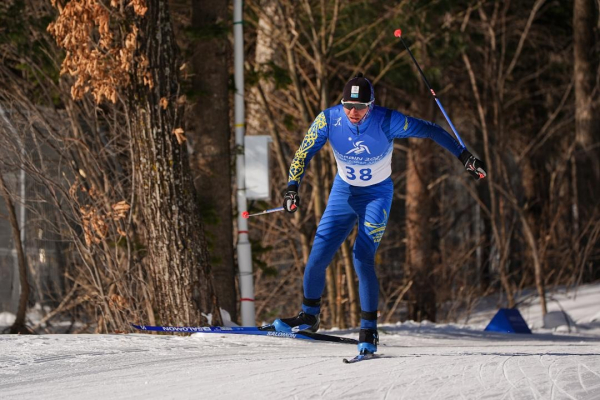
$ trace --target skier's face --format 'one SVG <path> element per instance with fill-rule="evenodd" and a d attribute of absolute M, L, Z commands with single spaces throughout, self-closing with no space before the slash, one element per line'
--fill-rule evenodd
<path fill-rule="evenodd" d="M 368 111 L 368 107 L 366 107 L 360 110 L 356 108 L 352 107 L 351 109 L 348 109 L 348 107 L 344 106 L 344 111 L 350 122 L 354 123 L 358 123 L 364 116 L 367 112 Z M 350 105 L 353 103 L 351 102 L 343 102 L 346 104 Z M 365 104 L 363 103 L 355 103 L 358 104 Z"/>

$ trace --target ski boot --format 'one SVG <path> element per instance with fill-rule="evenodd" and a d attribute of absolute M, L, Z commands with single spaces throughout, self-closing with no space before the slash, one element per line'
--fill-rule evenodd
<path fill-rule="evenodd" d="M 377 346 L 379 339 L 377 330 L 373 329 L 361 329 L 359 335 L 359 339 L 358 350 L 360 355 L 364 355 L 371 354 L 375 353 L 377 350 Z"/>
<path fill-rule="evenodd" d="M 306 331 L 315 332 L 318 330 L 320 323 L 320 319 L 319 314 L 315 315 L 308 314 L 302 311 L 295 317 L 284 319 L 279 319 L 275 320 L 272 324 L 276 331 L 281 332 L 291 332 Z"/>

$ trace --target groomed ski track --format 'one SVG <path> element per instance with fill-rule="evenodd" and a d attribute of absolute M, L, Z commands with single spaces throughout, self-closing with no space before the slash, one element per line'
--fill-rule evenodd
<path fill-rule="evenodd" d="M 474 329 L 452 326 L 405 324 L 381 329 L 380 358 L 344 365 L 341 359 L 356 356 L 356 345 L 312 342 L 274 337 L 202 334 L 190 336 L 156 335 L 143 333 L 106 335 L 50 335 L 30 336 L 0 335 L 0 399 L 231 399 L 540 399 L 600 399 L 600 337 L 582 334 L 545 334 L 523 335 L 489 333 Z M 357 337 L 356 331 L 334 331 L 335 336 Z"/>

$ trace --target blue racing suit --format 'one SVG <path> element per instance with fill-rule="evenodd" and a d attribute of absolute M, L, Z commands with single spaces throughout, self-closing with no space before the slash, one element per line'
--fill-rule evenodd
<path fill-rule="evenodd" d="M 376 318 L 365 319 L 363 315 L 376 315 L 378 304 L 379 285 L 375 271 L 375 254 L 386 228 L 393 196 L 393 183 L 390 177 L 394 139 L 415 137 L 432 139 L 458 157 L 464 149 L 455 139 L 438 125 L 408 116 L 396 111 L 378 106 L 372 106 L 365 118 L 357 125 L 350 122 L 341 104 L 322 111 L 310 127 L 290 166 L 288 185 L 299 186 L 311 158 L 329 140 L 337 163 L 338 169 L 325 210 L 318 227 L 304 275 L 304 298 L 319 300 L 325 287 L 325 272 L 336 252 L 358 221 L 359 227 L 353 250 L 353 262 L 359 281 L 360 302 L 362 311 L 361 328 L 376 329 Z M 320 312 L 320 306 L 303 305 L 303 312 L 315 315 Z"/>

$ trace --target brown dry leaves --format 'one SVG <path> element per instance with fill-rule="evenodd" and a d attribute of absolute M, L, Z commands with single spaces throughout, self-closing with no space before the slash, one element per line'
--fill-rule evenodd
<path fill-rule="evenodd" d="M 110 220 L 118 221 L 126 218 L 130 209 L 130 205 L 125 201 L 122 201 L 112 205 L 112 212 L 106 213 L 94 206 L 88 205 L 80 207 L 81 218 L 82 218 L 85 242 L 89 247 L 92 243 L 97 244 L 104 240 L 108 236 L 109 230 L 109 224 Z M 119 227 L 116 228 L 118 234 L 122 236 L 127 234 Z"/>
<path fill-rule="evenodd" d="M 77 78 L 70 91 L 75 100 L 81 99 L 85 93 L 91 92 L 98 104 L 104 99 L 116 102 L 119 89 L 129 85 L 133 71 L 134 61 L 134 54 L 137 44 L 138 28 L 133 24 L 129 25 L 129 32 L 120 34 L 118 29 L 111 26 L 111 15 L 118 19 L 123 17 L 118 10 L 122 0 L 110 0 L 110 8 L 105 6 L 100 0 L 72 0 L 59 10 L 59 16 L 55 22 L 50 24 L 47 29 L 54 37 L 58 45 L 66 50 L 66 56 L 62 64 L 61 74 L 69 74 Z M 143 16 L 147 10 L 145 0 L 134 0 L 127 4 L 137 16 Z M 141 62 L 136 75 L 147 76 L 147 62 Z M 151 84 L 144 78 L 145 84 Z"/>
<path fill-rule="evenodd" d="M 87 206 L 80 207 L 80 211 L 83 224 L 85 242 L 89 246 L 93 243 L 97 244 L 107 237 L 108 230 L 108 226 L 103 215 L 99 212 L 97 208 L 92 206 L 87 205 Z"/>
<path fill-rule="evenodd" d="M 133 0 L 127 5 L 129 6 L 133 6 L 134 10 L 135 13 L 141 16 L 142 16 L 147 12 L 147 8 L 144 0 Z"/>
<path fill-rule="evenodd" d="M 125 218 L 130 209 L 130 205 L 125 201 L 122 201 L 112 205 L 113 214 L 112 219 L 117 220 Z"/>
<path fill-rule="evenodd" d="M 79 211 L 81 216 L 85 242 L 87 246 L 100 243 L 109 235 L 111 225 L 120 236 L 126 236 L 126 232 L 122 231 L 121 224 L 118 222 L 127 218 L 131 207 L 126 201 L 120 201 L 111 205 L 110 211 L 106 212 L 104 207 L 98 206 L 100 196 L 97 189 L 92 186 L 88 191 L 80 182 L 78 177 L 70 187 L 69 192 L 70 197 L 79 203 L 78 192 L 88 193 L 89 199 L 93 201 L 94 205 L 79 205 Z"/>
<path fill-rule="evenodd" d="M 124 297 L 118 294 L 111 294 L 109 297 L 109 303 L 110 305 L 113 309 L 124 310 L 130 307 L 129 301 Z"/>
<path fill-rule="evenodd" d="M 185 138 L 184 130 L 181 128 L 177 128 L 173 130 L 173 134 L 175 134 L 177 140 L 180 145 L 185 141 L 186 141 L 186 136 Z"/>
<path fill-rule="evenodd" d="M 167 101 L 166 97 L 162 97 L 160 100 L 160 106 L 165 110 L 167 109 L 168 105 L 168 99 Z"/>

